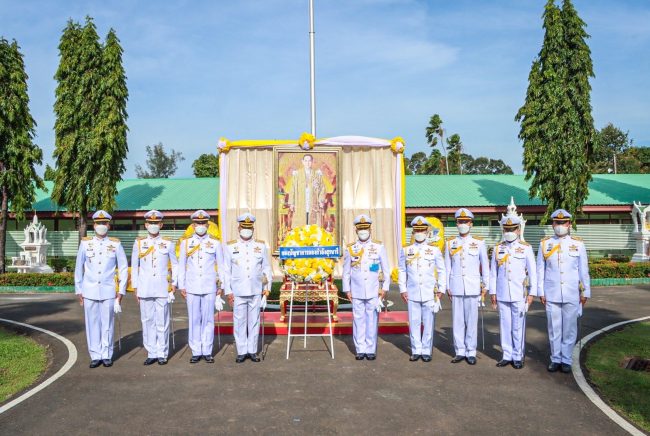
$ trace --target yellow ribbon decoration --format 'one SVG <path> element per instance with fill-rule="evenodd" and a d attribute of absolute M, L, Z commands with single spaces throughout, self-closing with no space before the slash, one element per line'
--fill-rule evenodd
<path fill-rule="evenodd" d="M 404 151 L 405 147 L 405 141 L 400 137 L 394 137 L 390 142 L 391 150 L 396 154 L 400 153 L 401 155 Z"/>
<path fill-rule="evenodd" d="M 559 250 L 560 246 L 560 244 L 556 244 L 548 253 L 543 253 L 544 259 L 546 260 L 554 253 Z"/>
<path fill-rule="evenodd" d="M 454 250 L 451 250 L 450 255 L 453 256 L 455 255 L 463 249 L 463 247 L 462 245 L 460 246 Z"/>
<path fill-rule="evenodd" d="M 502 266 L 507 260 L 509 258 L 509 254 L 504 255 L 501 259 L 497 259 L 497 262 L 498 266 Z"/>
<path fill-rule="evenodd" d="M 198 244 L 197 245 L 188 251 L 187 251 L 186 252 L 187 257 L 192 256 L 201 246 L 202 245 Z M 186 240 L 186 250 L 188 249 L 187 248 L 188 240 Z"/>
<path fill-rule="evenodd" d="M 364 253 L 364 248 L 361 248 L 360 251 L 356 252 L 352 251 L 352 246 L 347 247 L 349 252 L 351 256 L 352 257 L 356 257 L 360 258 L 355 262 L 351 262 L 351 267 L 354 267 L 360 264 Z"/>
<path fill-rule="evenodd" d="M 143 253 L 139 252 L 138 256 L 139 256 L 140 260 L 141 259 L 145 257 L 149 254 L 151 253 L 154 248 L 154 246 L 152 245 Z"/>

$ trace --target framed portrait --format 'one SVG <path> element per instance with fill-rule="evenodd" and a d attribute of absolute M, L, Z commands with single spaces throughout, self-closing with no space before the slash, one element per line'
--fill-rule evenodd
<path fill-rule="evenodd" d="M 309 224 L 317 225 L 332 233 L 337 245 L 340 245 L 339 200 L 338 177 L 340 154 L 340 148 L 334 147 L 320 147 L 308 151 L 298 150 L 294 147 L 289 148 L 275 147 L 273 153 L 275 190 L 274 201 L 274 238 L 273 251 L 277 254 L 279 248 L 287 233 L 294 228 Z"/>

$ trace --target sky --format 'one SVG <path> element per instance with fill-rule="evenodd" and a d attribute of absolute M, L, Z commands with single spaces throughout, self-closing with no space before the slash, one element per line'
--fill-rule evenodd
<path fill-rule="evenodd" d="M 310 130 L 308 0 L 79 1 L 67 0 L 0 0 L 0 36 L 18 41 L 25 58 L 32 115 L 38 123 L 36 143 L 44 149 L 44 163 L 53 164 L 55 79 L 60 34 L 69 19 L 82 22 L 87 14 L 93 17 L 102 40 L 111 27 L 115 29 L 124 49 L 124 61 L 130 94 L 128 103 L 129 151 L 125 178 L 135 177 L 134 167 L 146 160 L 145 146 L 160 142 L 186 156 L 174 177 L 192 177 L 191 162 L 203 153 L 215 153 L 218 139 L 297 139 L 301 133 Z M 429 150 L 424 134 L 430 116 L 439 113 L 448 134 L 459 133 L 468 154 L 502 159 L 520 174 L 522 149 L 514 116 L 524 100 L 530 66 L 541 47 L 543 34 L 541 17 L 546 0 L 315 0 L 317 137 L 357 135 L 387 138 L 404 137 L 408 154 Z M 596 78 L 591 81 L 593 113 L 597 129 L 611 122 L 627 132 L 637 145 L 650 145 L 650 0 L 574 0 L 574 4 L 587 25 Z"/>

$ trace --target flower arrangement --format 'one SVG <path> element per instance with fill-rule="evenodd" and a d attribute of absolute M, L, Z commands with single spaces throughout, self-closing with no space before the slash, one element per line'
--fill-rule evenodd
<path fill-rule="evenodd" d="M 282 262 L 282 268 L 285 274 L 293 281 L 300 283 L 306 282 L 311 283 L 318 283 L 328 278 L 333 272 L 335 261 L 334 259 L 320 258 L 298 258 L 296 259 L 287 259 Z M 329 246 L 334 245 L 334 240 L 333 235 L 317 225 L 307 225 L 295 228 L 287 234 L 281 246 L 286 247 Z"/>
<path fill-rule="evenodd" d="M 217 146 L 220 153 L 226 153 L 230 150 L 231 146 L 231 144 L 229 140 L 223 137 L 221 137 L 218 142 Z"/>
<path fill-rule="evenodd" d="M 298 141 L 300 148 L 306 151 L 312 150 L 314 148 L 315 138 L 314 136 L 310 134 L 305 132 L 306 133 L 302 133 Z"/>
<path fill-rule="evenodd" d="M 391 150 L 396 154 L 405 152 L 404 151 L 405 145 L 405 141 L 400 137 L 396 137 L 391 140 Z"/>

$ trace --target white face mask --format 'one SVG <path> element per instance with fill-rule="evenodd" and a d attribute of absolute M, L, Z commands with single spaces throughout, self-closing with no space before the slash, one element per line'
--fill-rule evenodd
<path fill-rule="evenodd" d="M 368 230 L 360 230 L 356 232 L 360 241 L 365 241 L 369 239 L 370 235 L 370 231 Z"/>
<path fill-rule="evenodd" d="M 512 242 L 516 240 L 518 236 L 515 232 L 505 232 L 503 235 L 505 241 L 510 242 Z"/>
<path fill-rule="evenodd" d="M 195 231 L 197 235 L 202 236 L 206 234 L 207 230 L 207 226 L 203 225 L 198 225 L 195 227 Z"/>
<path fill-rule="evenodd" d="M 108 226 L 103 224 L 99 224 L 95 226 L 95 233 L 99 236 L 104 236 L 107 234 L 108 230 Z"/>
<path fill-rule="evenodd" d="M 556 236 L 561 237 L 566 236 L 569 232 L 569 228 L 565 226 L 556 226 L 553 228 Z"/>
<path fill-rule="evenodd" d="M 416 232 L 418 233 L 414 233 L 414 237 L 415 241 L 422 243 L 426 238 L 426 233 L 422 232 Z"/>
<path fill-rule="evenodd" d="M 470 229 L 470 225 L 468 224 L 462 223 L 464 224 L 458 224 L 457 227 L 459 234 L 463 235 L 469 233 Z"/>
<path fill-rule="evenodd" d="M 149 224 L 147 227 L 148 232 L 152 235 L 156 235 L 159 233 L 160 229 L 160 225 L 156 224 Z"/>
<path fill-rule="evenodd" d="M 241 238 L 247 240 L 251 238 L 253 234 L 253 230 L 251 229 L 240 229 L 239 235 L 240 233 Z"/>

